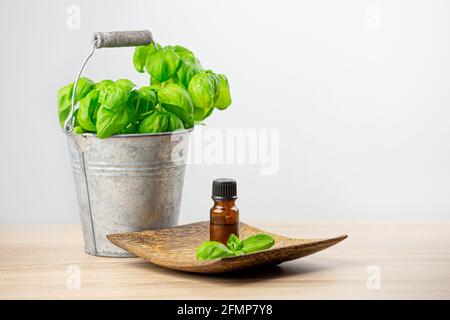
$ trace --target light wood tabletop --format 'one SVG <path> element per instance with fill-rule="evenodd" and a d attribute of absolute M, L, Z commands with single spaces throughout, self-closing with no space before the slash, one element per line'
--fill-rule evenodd
<path fill-rule="evenodd" d="M 0 226 L 0 299 L 331 299 L 450 299 L 450 221 L 306 221 L 275 223 L 258 223 L 246 221 L 265 230 L 290 237 L 307 238 L 322 238 L 348 234 L 349 238 L 335 246 L 310 256 L 276 266 L 230 274 L 214 275 L 192 274 L 164 269 L 137 258 L 111 258 L 95 257 L 84 253 L 81 227 L 77 225 L 27 226 Z"/>

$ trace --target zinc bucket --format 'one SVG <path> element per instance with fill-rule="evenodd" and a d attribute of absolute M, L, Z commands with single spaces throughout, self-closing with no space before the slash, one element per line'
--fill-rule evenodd
<path fill-rule="evenodd" d="M 76 190 L 78 206 L 82 225 L 86 252 L 95 256 L 124 257 L 134 256 L 110 243 L 106 236 L 112 233 L 129 232 L 177 225 L 182 197 L 184 177 L 190 130 L 182 130 L 174 132 L 137 135 L 119 135 L 100 140 L 95 134 L 66 134 Z"/>
<path fill-rule="evenodd" d="M 183 186 L 185 166 L 191 129 L 164 133 L 115 135 L 102 140 L 92 133 L 74 134 L 75 95 L 78 82 L 84 68 L 96 49 L 105 48 L 130 47 L 148 45 L 156 45 L 149 30 L 132 31 L 98 32 L 93 34 L 91 50 L 79 69 L 72 92 L 71 109 L 62 129 L 66 133 L 76 190 L 78 206 L 82 225 L 86 253 L 98 256 L 119 257 L 134 256 L 115 246 L 106 238 L 107 234 L 138 231 L 149 229 L 175 226 L 178 222 Z"/>

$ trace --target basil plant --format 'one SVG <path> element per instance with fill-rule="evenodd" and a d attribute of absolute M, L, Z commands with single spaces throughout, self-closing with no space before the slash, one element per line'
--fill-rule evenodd
<path fill-rule="evenodd" d="M 135 48 L 133 59 L 135 70 L 141 73 L 147 72 L 150 76 L 150 85 L 139 88 L 129 79 L 105 80 L 96 83 L 88 78 L 83 77 L 79 79 L 75 95 L 75 102 L 78 107 L 74 115 L 74 133 L 96 133 L 99 138 L 106 138 L 119 134 L 136 134 L 170 132 L 177 130 L 188 129 L 199 123 L 211 115 L 214 109 L 224 110 L 232 103 L 229 86 L 226 76 L 203 68 L 200 62 L 190 50 L 181 46 L 162 46 L 158 44 L 145 46 L 140 46 Z M 62 127 L 71 110 L 73 87 L 72 82 L 58 90 L 58 118 Z"/>

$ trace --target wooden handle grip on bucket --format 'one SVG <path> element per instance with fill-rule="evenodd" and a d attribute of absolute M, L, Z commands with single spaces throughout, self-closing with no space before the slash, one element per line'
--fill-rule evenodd
<path fill-rule="evenodd" d="M 153 38 L 151 32 L 148 30 L 142 30 L 138 31 L 125 31 L 103 32 L 95 32 L 93 35 L 93 40 L 96 48 L 101 48 L 124 47 L 131 47 L 135 46 L 148 45 L 153 42 Z"/>

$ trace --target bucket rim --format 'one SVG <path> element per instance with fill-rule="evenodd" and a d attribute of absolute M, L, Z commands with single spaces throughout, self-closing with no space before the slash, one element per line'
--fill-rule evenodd
<path fill-rule="evenodd" d="M 123 134 L 114 135 L 104 139 L 125 138 L 135 138 L 153 136 L 163 136 L 168 135 L 183 134 L 192 132 L 194 128 L 189 128 L 191 129 L 186 129 L 173 131 L 169 132 L 151 133 L 147 133 Z M 66 135 L 74 135 L 74 136 L 78 135 L 86 137 L 94 137 L 98 138 L 97 134 L 93 133 L 88 133 L 76 134 L 72 132 L 67 132 Z"/>

